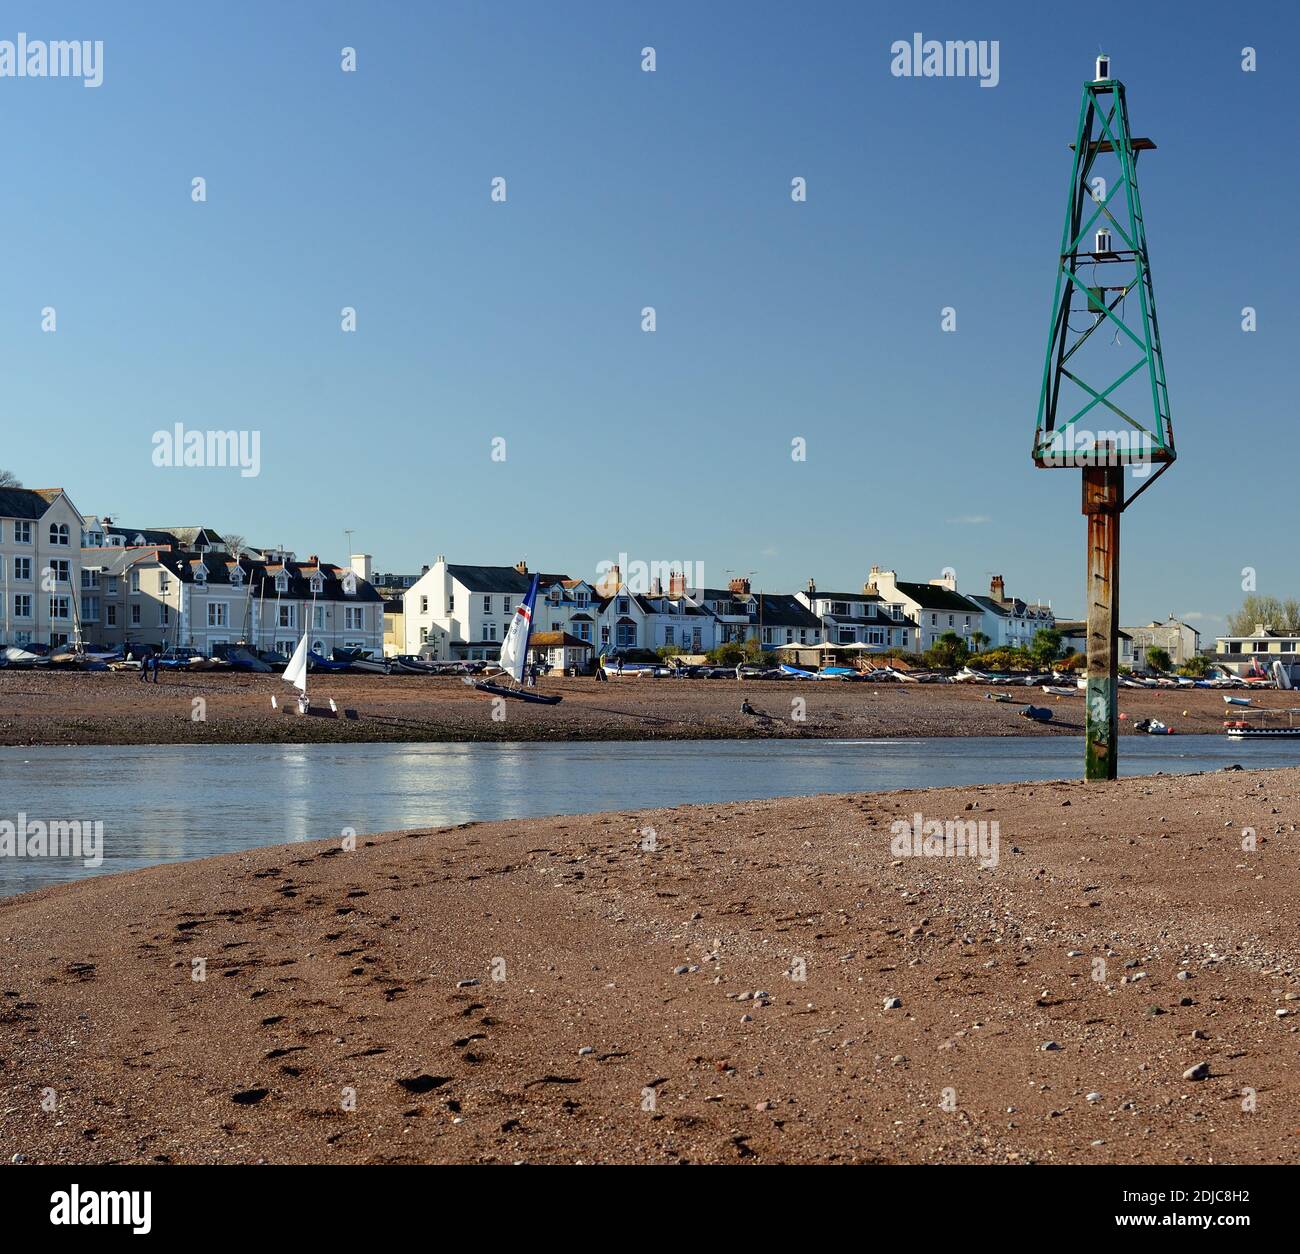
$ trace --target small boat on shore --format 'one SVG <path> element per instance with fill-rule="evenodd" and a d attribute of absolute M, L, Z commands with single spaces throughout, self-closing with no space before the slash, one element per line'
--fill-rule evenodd
<path fill-rule="evenodd" d="M 528 648 L 533 630 L 535 600 L 539 584 L 539 577 L 534 574 L 528 594 L 517 608 L 500 651 L 501 678 L 506 682 L 498 682 L 494 679 L 471 680 L 467 676 L 465 681 L 476 689 L 494 696 L 510 698 L 536 704 L 557 705 L 563 698 L 559 695 L 542 694 L 523 687 L 523 678 L 528 665 Z"/>
<path fill-rule="evenodd" d="M 1233 740 L 1257 739 L 1261 740 L 1300 739 L 1300 725 L 1296 724 L 1296 715 L 1300 713 L 1300 706 L 1279 710 L 1254 709 L 1241 711 L 1233 721 L 1225 723 L 1225 734 Z M 1248 722 L 1251 716 L 1262 718 L 1279 717 L 1284 714 L 1288 717 L 1286 725 L 1271 725 Z"/>

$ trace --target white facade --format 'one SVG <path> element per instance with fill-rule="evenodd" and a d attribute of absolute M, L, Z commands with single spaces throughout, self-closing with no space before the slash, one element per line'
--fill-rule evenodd
<path fill-rule="evenodd" d="M 933 647 L 947 632 L 953 632 L 973 649 L 973 635 L 984 631 L 985 610 L 983 606 L 957 592 L 954 577 L 949 574 L 927 583 L 899 582 L 895 572 L 872 566 L 867 583 L 868 590 L 876 592 L 889 605 L 902 605 L 904 614 L 916 627 L 913 644 L 914 652 L 923 653 Z"/>
<path fill-rule="evenodd" d="M 822 624 L 824 642 L 831 644 L 862 644 L 873 650 L 884 651 L 893 647 L 912 652 L 916 629 L 908 619 L 905 604 L 900 601 L 891 605 L 875 592 L 847 593 L 823 592 L 811 580 L 808 589 L 795 595 L 800 603 L 817 615 Z"/>
<path fill-rule="evenodd" d="M 1132 637 L 1134 654 L 1140 666 L 1145 666 L 1148 648 L 1163 648 L 1168 654 L 1174 667 L 1184 665 L 1200 652 L 1200 632 L 1170 615 L 1164 622 L 1154 621 L 1144 626 L 1122 628 Z"/>
<path fill-rule="evenodd" d="M 0 645 L 42 644 L 56 647 L 90 639 L 82 628 L 79 598 L 83 581 L 80 542 L 83 518 L 62 490 L 2 489 L 0 497 Z"/>
<path fill-rule="evenodd" d="M 450 564 L 442 556 L 403 594 L 404 653 L 425 654 L 439 660 L 494 660 L 498 655 L 513 616 L 527 593 L 533 575 L 522 562 L 515 567 Z M 547 588 L 564 577 L 543 574 L 539 585 L 537 629 L 550 629 L 549 611 L 540 613 Z"/>

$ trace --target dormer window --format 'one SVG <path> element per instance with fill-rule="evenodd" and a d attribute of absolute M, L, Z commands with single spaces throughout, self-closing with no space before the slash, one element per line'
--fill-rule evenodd
<path fill-rule="evenodd" d="M 194 566 L 194 578 L 197 583 L 202 584 L 206 582 L 208 572 L 206 567 L 201 561 Z"/>
<path fill-rule="evenodd" d="M 286 572 L 282 571 L 276 574 L 275 579 L 275 590 L 279 593 L 288 592 L 289 580 Z"/>
<path fill-rule="evenodd" d="M 230 576 L 230 581 L 233 586 L 241 586 L 244 580 L 244 573 L 241 567 L 236 566 L 231 569 Z"/>
<path fill-rule="evenodd" d="M 357 591 L 357 579 L 354 572 L 349 571 L 344 577 L 342 584 L 345 595 L 355 595 Z"/>
<path fill-rule="evenodd" d="M 322 576 L 318 571 L 310 576 L 310 588 L 313 595 L 319 595 L 323 590 L 324 581 Z"/>

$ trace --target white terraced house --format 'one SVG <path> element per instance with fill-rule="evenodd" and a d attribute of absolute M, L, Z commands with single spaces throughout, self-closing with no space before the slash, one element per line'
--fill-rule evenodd
<path fill-rule="evenodd" d="M 946 575 L 926 583 L 905 582 L 897 580 L 896 573 L 873 565 L 868 576 L 867 589 L 875 592 L 891 605 L 901 604 L 904 614 L 917 628 L 913 651 L 923 653 L 929 649 L 947 632 L 953 632 L 973 648 L 972 637 L 977 633 L 987 634 L 984 627 L 985 607 L 977 602 L 958 593 L 952 575 Z"/>
<path fill-rule="evenodd" d="M 806 591 L 796 594 L 798 601 L 819 617 L 823 627 L 823 637 L 827 643 L 844 645 L 861 644 L 873 652 L 896 648 L 911 652 L 917 628 L 907 618 L 904 605 L 901 601 L 891 605 L 878 593 L 864 589 L 858 593 L 827 592 L 817 588 L 814 580 L 810 580 Z"/>
<path fill-rule="evenodd" d="M 979 604 L 985 610 L 983 632 L 989 639 L 989 648 L 1011 647 L 1029 648 L 1039 630 L 1055 628 L 1055 616 L 1050 606 L 1030 603 L 1005 595 L 1004 578 L 996 574 L 990 581 L 990 590 L 988 596 L 976 595 L 966 598 Z"/>
<path fill-rule="evenodd" d="M 359 554 L 347 569 L 321 562 L 314 556 L 300 563 L 288 551 L 246 552 L 235 559 L 217 532 L 204 528 L 134 530 L 107 526 L 103 546 L 82 551 L 86 577 L 95 576 L 100 623 L 95 638 L 108 645 L 177 647 L 210 656 L 218 646 L 242 643 L 288 655 L 306 630 L 311 650 L 327 657 L 338 647 L 383 654 L 383 600 L 365 577 L 369 559 Z M 182 534 L 201 547 L 186 548 Z M 86 539 L 100 538 L 91 527 Z"/>
<path fill-rule="evenodd" d="M 529 590 L 533 574 L 522 560 L 515 567 L 451 564 L 442 555 L 404 594 L 403 630 L 406 654 L 423 654 L 436 660 L 495 660 L 515 612 Z M 565 575 L 543 573 L 540 577 L 535 629 L 551 631 L 551 621 L 561 621 L 580 609 L 575 594 L 568 606 L 563 603 L 544 609 L 546 592 L 552 585 L 565 582 Z"/>
<path fill-rule="evenodd" d="M 2 488 L 0 498 L 0 646 L 23 646 L 32 643 L 54 647 L 95 640 L 93 630 L 82 623 L 78 595 L 83 582 L 80 541 L 83 518 L 62 489 Z"/>

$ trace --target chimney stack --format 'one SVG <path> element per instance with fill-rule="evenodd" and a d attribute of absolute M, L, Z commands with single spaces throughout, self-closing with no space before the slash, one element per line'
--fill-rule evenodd
<path fill-rule="evenodd" d="M 669 595 L 671 599 L 679 599 L 685 597 L 686 593 L 686 581 L 684 572 L 670 572 Z"/>
<path fill-rule="evenodd" d="M 810 600 L 814 598 L 816 594 L 815 578 L 810 577 L 807 586 L 807 593 Z"/>
<path fill-rule="evenodd" d="M 739 596 L 749 596 L 751 587 L 748 577 L 738 577 L 729 581 L 729 591 L 733 594 Z"/>
<path fill-rule="evenodd" d="M 1005 593 L 1004 578 L 1000 575 L 995 575 L 991 578 L 990 587 L 990 597 L 995 600 L 1000 602 L 1005 599 Z"/>
<path fill-rule="evenodd" d="M 621 570 L 617 564 L 611 564 L 605 575 L 595 585 L 597 590 L 602 597 L 608 597 L 616 595 L 622 583 Z"/>
<path fill-rule="evenodd" d="M 528 575 L 529 571 L 525 560 L 521 560 L 515 564 L 514 570 L 521 575 Z"/>

